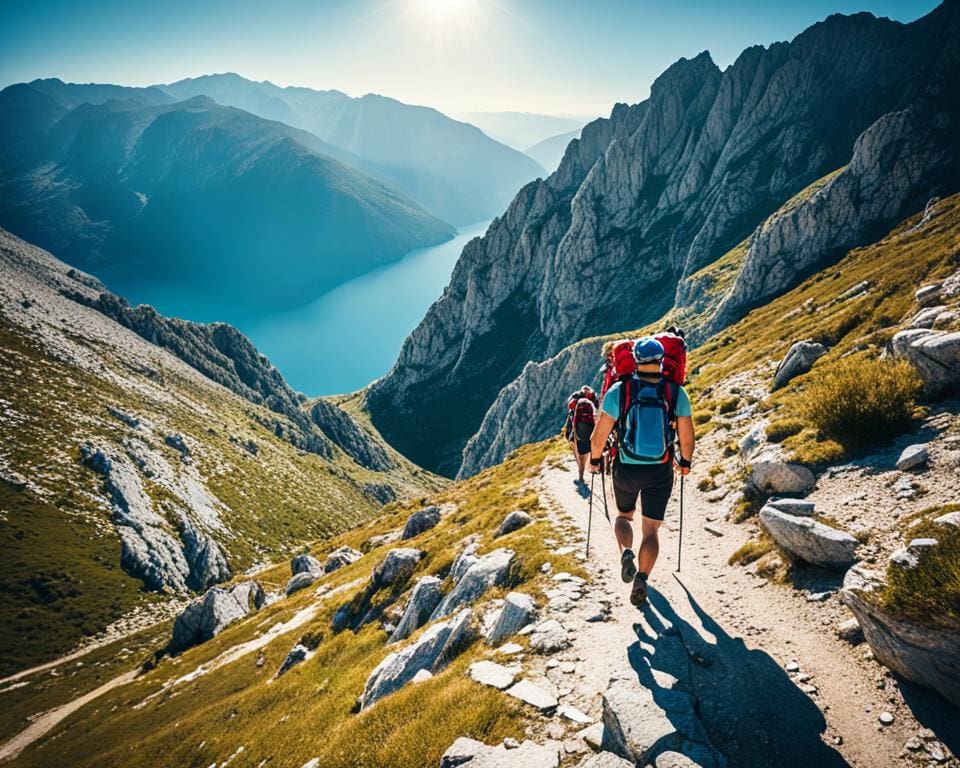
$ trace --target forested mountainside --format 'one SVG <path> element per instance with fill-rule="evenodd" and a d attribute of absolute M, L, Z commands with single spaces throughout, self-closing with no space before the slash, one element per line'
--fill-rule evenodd
<path fill-rule="evenodd" d="M 51 250 L 71 264 L 112 279 L 177 282 L 208 293 L 215 291 L 247 306 L 272 309 L 296 306 L 351 278 L 396 259 L 413 248 L 444 241 L 453 235 L 453 227 L 433 216 L 391 184 L 379 181 L 346 163 L 357 164 L 348 153 L 301 131 L 201 97 L 180 102 L 156 89 L 125 89 L 113 86 L 72 86 L 52 80 L 9 86 L 0 93 L 0 108 L 8 119 L 3 130 L 8 140 L 0 153 L 0 226 Z"/>
<path fill-rule="evenodd" d="M 336 90 L 320 91 L 304 87 L 279 87 L 269 82 L 255 82 L 231 73 L 192 78 L 155 87 L 180 99 L 203 94 L 224 105 L 235 106 L 261 116 L 303 129 L 359 158 L 362 168 L 389 180 L 434 215 L 458 226 L 492 218 L 503 210 L 521 186 L 546 173 L 534 159 L 491 138 L 473 125 L 455 120 L 432 108 L 407 104 L 374 93 L 355 98 Z"/>
<path fill-rule="evenodd" d="M 0 675 L 52 658 L 119 621 L 126 627 L 161 617 L 191 592 L 225 580 L 252 566 L 360 522 L 386 501 L 435 486 L 435 480 L 411 465 L 341 409 L 324 401 L 309 402 L 293 392 L 273 366 L 236 330 L 223 324 L 203 325 L 165 318 L 147 306 L 132 308 L 94 279 L 6 232 L 0 231 L 0 486 L 3 603 L 0 644 L 6 650 Z"/>
<path fill-rule="evenodd" d="M 718 329 L 853 247 L 876 239 L 904 217 L 922 209 L 930 197 L 960 190 L 959 123 L 960 3 L 950 0 L 914 23 L 903 24 L 865 14 L 828 17 L 789 42 L 748 49 L 722 73 L 706 53 L 674 64 L 652 85 L 650 98 L 635 106 L 617 105 L 610 117 L 587 125 L 550 178 L 527 185 L 485 234 L 465 247 L 446 291 L 406 342 L 393 370 L 369 390 L 367 402 L 374 423 L 387 439 L 416 463 L 451 476 L 460 469 L 463 450 L 499 393 L 531 361 L 543 361 L 582 337 L 640 327 L 672 311 L 700 316 L 694 336 Z M 725 264 L 723 285 L 713 285 L 707 304 L 694 278 L 700 269 Z M 405 428 L 415 413 L 420 429 Z"/>

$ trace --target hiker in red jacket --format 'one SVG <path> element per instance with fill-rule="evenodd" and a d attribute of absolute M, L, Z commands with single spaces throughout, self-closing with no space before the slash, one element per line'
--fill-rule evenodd
<path fill-rule="evenodd" d="M 590 387 L 583 387 L 590 392 L 579 391 L 575 394 L 577 398 L 568 405 L 568 421 L 566 429 L 567 439 L 571 442 L 578 468 L 578 478 L 575 482 L 579 485 L 584 484 L 584 477 L 590 452 L 590 442 L 596 420 L 597 408 L 597 400 L 596 395 Z"/>

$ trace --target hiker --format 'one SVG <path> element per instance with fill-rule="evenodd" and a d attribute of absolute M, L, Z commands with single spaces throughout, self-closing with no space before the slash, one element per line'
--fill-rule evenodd
<path fill-rule="evenodd" d="M 601 367 L 599 373 L 601 380 L 600 400 L 602 400 L 610 386 L 611 386 L 616 377 L 616 371 L 614 353 L 614 349 L 617 342 L 610 340 L 603 344 L 601 353 L 604 358 L 604 362 Z"/>
<path fill-rule="evenodd" d="M 579 396 L 589 399 L 594 405 L 597 410 L 600 406 L 600 399 L 590 385 L 584 385 L 580 391 Z"/>
<path fill-rule="evenodd" d="M 567 401 L 567 411 L 564 426 L 562 431 L 564 438 L 571 446 L 575 461 L 579 458 L 574 437 L 574 420 L 576 403 L 580 396 L 579 391 L 575 391 L 569 397 Z"/>
<path fill-rule="evenodd" d="M 578 485 L 584 485 L 584 477 L 591 448 L 591 436 L 595 428 L 597 410 L 596 395 L 591 388 L 585 387 L 593 397 L 584 396 L 583 390 L 576 393 L 577 397 L 569 414 L 568 439 L 573 447 L 578 469 L 578 479 L 574 482 Z"/>
<path fill-rule="evenodd" d="M 613 467 L 613 485 L 618 515 L 613 527 L 621 551 L 621 577 L 625 583 L 633 582 L 630 600 L 638 608 L 646 601 L 647 582 L 659 552 L 658 534 L 673 487 L 674 469 L 684 475 L 689 474 L 695 443 L 689 398 L 681 383 L 685 375 L 685 347 L 681 334 L 665 333 L 658 336 L 641 338 L 633 345 L 636 373 L 623 377 L 612 385 L 604 397 L 600 415 L 592 437 L 590 467 L 592 473 L 603 472 L 602 453 L 611 431 L 617 429 L 617 454 Z M 635 555 L 633 549 L 633 518 L 639 496 L 641 511 L 641 543 Z M 679 456 L 674 446 L 677 436 L 679 440 Z M 665 356 L 665 344 L 670 350 Z"/>

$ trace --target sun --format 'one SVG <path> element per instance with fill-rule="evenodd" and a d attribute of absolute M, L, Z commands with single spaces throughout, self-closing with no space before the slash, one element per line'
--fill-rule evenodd
<path fill-rule="evenodd" d="M 463 25 L 468 24 L 477 10 L 478 0 L 414 0 L 414 4 L 417 14 L 424 23 L 434 26 Z"/>

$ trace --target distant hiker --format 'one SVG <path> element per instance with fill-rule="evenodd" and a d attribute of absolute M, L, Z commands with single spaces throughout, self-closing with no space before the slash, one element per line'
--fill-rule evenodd
<path fill-rule="evenodd" d="M 588 385 L 584 385 L 580 391 L 580 397 L 584 397 L 590 400 L 594 405 L 598 410 L 600 406 L 600 399 L 594 390 Z"/>
<path fill-rule="evenodd" d="M 596 395 L 591 388 L 585 388 L 590 390 L 587 397 L 582 390 L 576 393 L 577 398 L 569 412 L 569 425 L 567 429 L 567 439 L 571 442 L 578 467 L 579 474 L 576 484 L 584 484 L 584 476 L 591 449 L 591 437 L 596 423 L 597 405 L 595 405 Z"/>
<path fill-rule="evenodd" d="M 604 343 L 602 347 L 602 355 L 604 358 L 604 362 L 600 369 L 599 373 L 601 381 L 600 398 L 602 400 L 610 386 L 611 386 L 616 377 L 614 350 L 617 342 L 611 340 Z"/>
<path fill-rule="evenodd" d="M 613 529 L 621 549 L 621 575 L 624 582 L 633 582 L 630 600 L 638 608 L 646 601 L 647 581 L 659 553 L 658 533 L 672 491 L 674 469 L 685 475 L 689 473 L 695 442 L 689 397 L 681 384 L 685 375 L 686 354 L 683 336 L 669 332 L 653 337 L 640 338 L 632 348 L 637 373 L 624 376 L 612 385 L 603 399 L 601 413 L 591 441 L 591 473 L 602 472 L 602 452 L 612 429 L 617 429 L 617 454 L 613 466 L 613 485 L 618 515 Z M 633 550 L 633 518 L 639 496 L 641 510 L 641 542 L 636 557 Z M 675 440 L 679 437 L 679 455 L 675 454 Z"/>

